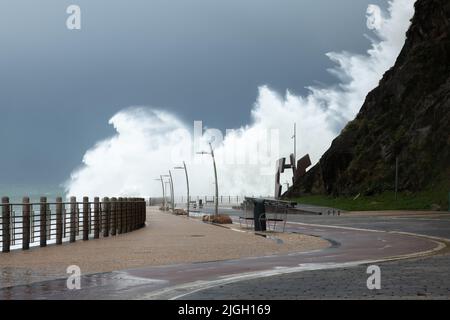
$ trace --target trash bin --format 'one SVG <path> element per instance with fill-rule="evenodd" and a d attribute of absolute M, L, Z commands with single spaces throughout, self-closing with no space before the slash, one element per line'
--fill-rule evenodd
<path fill-rule="evenodd" d="M 265 209 L 265 201 L 262 199 L 255 199 L 253 200 L 254 204 L 254 227 L 255 231 L 266 231 Z"/>

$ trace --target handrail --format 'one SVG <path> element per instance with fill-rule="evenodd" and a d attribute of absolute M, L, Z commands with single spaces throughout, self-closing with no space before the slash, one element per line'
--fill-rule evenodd
<path fill-rule="evenodd" d="M 92 239 L 97 239 L 101 236 L 106 237 L 133 231 L 145 226 L 146 216 L 146 203 L 144 198 L 113 198 L 104 197 L 101 202 L 99 197 L 95 197 L 93 203 L 88 197 L 84 197 L 82 202 L 77 201 L 75 197 L 71 197 L 69 202 L 63 202 L 61 197 L 57 198 L 55 202 L 47 202 L 47 197 L 41 197 L 39 202 L 30 202 L 29 197 L 24 197 L 22 203 L 10 203 L 8 197 L 3 197 L 0 206 L 0 241 L 2 252 L 6 253 L 13 249 L 20 249 L 27 250 L 32 246 L 44 247 L 48 244 L 60 245 L 64 242 L 74 242 L 81 239 L 85 241 Z"/>

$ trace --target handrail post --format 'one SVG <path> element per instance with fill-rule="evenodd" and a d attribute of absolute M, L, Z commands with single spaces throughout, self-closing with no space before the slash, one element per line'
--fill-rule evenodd
<path fill-rule="evenodd" d="M 3 197 L 2 200 L 2 226 L 3 230 L 2 237 L 2 252 L 7 253 L 5 252 L 10 252 L 10 244 L 11 240 L 10 227 L 10 209 L 9 198 L 7 197 Z"/>
<path fill-rule="evenodd" d="M 111 208 L 112 222 L 112 226 L 111 235 L 114 236 L 117 234 L 117 198 L 113 197 L 111 199 Z"/>
<path fill-rule="evenodd" d="M 99 216 L 100 208 L 100 202 L 99 197 L 95 197 L 94 200 L 94 239 L 98 239 L 100 234 L 100 214 Z"/>
<path fill-rule="evenodd" d="M 123 203 L 124 225 L 124 233 L 127 233 L 128 231 L 128 215 L 129 211 L 128 204 L 128 198 L 124 197 L 126 198 L 123 198 Z"/>
<path fill-rule="evenodd" d="M 22 203 L 23 201 L 22 222 L 22 235 L 23 233 L 22 248 L 23 250 L 27 250 L 29 249 L 30 237 L 30 214 L 31 210 L 30 205 L 30 201 L 29 197 L 24 197 Z"/>
<path fill-rule="evenodd" d="M 105 215 L 103 233 L 103 237 L 107 237 L 109 236 L 110 220 L 110 212 L 109 199 L 108 197 L 104 197 L 103 199 L 104 207 L 104 213 Z"/>
<path fill-rule="evenodd" d="M 142 227 L 144 227 L 146 222 L 146 205 L 147 204 L 143 203 L 143 212 L 142 223 Z"/>
<path fill-rule="evenodd" d="M 118 216 L 118 220 L 119 224 L 118 229 L 118 233 L 121 234 L 123 233 L 123 198 L 119 196 L 117 206 Z"/>
<path fill-rule="evenodd" d="M 132 203 L 131 198 L 127 198 L 127 228 L 127 232 L 130 232 L 132 227 L 131 225 L 132 207 Z"/>
<path fill-rule="evenodd" d="M 46 247 L 47 243 L 47 201 L 46 197 L 41 197 L 40 200 L 40 247 Z"/>
<path fill-rule="evenodd" d="M 132 230 L 136 230 L 137 228 L 138 212 L 138 207 L 137 198 L 132 198 L 133 213 L 132 226 Z"/>
<path fill-rule="evenodd" d="M 70 242 L 75 242 L 76 240 L 76 228 L 77 210 L 77 206 L 76 197 L 71 197 L 70 200 Z"/>
<path fill-rule="evenodd" d="M 63 230 L 62 213 L 63 210 L 62 205 L 62 197 L 57 197 L 56 200 L 56 243 L 57 245 L 61 245 L 62 243 L 62 228 Z"/>
<path fill-rule="evenodd" d="M 128 232 L 128 205 L 127 198 L 123 198 L 123 220 L 124 218 L 123 232 L 126 233 Z"/>
<path fill-rule="evenodd" d="M 85 241 L 89 240 L 89 198 L 87 197 L 83 197 L 83 240 Z"/>

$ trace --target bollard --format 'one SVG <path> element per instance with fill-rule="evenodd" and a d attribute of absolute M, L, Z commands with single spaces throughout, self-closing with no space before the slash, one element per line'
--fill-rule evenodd
<path fill-rule="evenodd" d="M 62 198 L 57 196 L 56 201 L 56 242 L 57 246 L 62 244 L 63 230 L 63 209 Z"/>
<path fill-rule="evenodd" d="M 40 200 L 40 247 L 45 247 L 47 244 L 47 201 L 46 197 L 41 197 Z"/>
<path fill-rule="evenodd" d="M 255 199 L 253 200 L 254 204 L 254 227 L 255 231 L 266 231 L 266 227 L 265 214 L 265 201 L 260 199 Z"/>
<path fill-rule="evenodd" d="M 22 244 L 22 248 L 23 250 L 27 250 L 29 249 L 30 237 L 30 214 L 31 210 L 30 201 L 29 197 L 24 197 L 23 200 L 23 207 L 22 218 L 23 216 L 22 231 L 23 237 Z"/>
<path fill-rule="evenodd" d="M 7 253 L 5 252 L 10 252 L 11 235 L 10 232 L 10 211 L 9 198 L 7 197 L 3 197 L 2 200 L 2 225 L 3 229 L 2 238 L 2 252 Z"/>
<path fill-rule="evenodd" d="M 77 222 L 76 224 L 77 214 L 77 206 L 76 197 L 71 197 L 70 200 L 70 242 L 75 242 L 76 240 L 76 228 Z"/>
<path fill-rule="evenodd" d="M 109 236 L 110 220 L 110 206 L 109 199 L 110 198 L 107 197 L 103 198 L 104 208 L 104 220 L 103 233 L 103 237 L 107 237 Z"/>

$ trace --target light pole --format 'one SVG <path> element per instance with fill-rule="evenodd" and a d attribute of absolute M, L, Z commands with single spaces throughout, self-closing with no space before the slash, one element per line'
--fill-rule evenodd
<path fill-rule="evenodd" d="M 173 186 L 173 181 L 172 179 L 170 169 L 169 171 L 169 175 L 162 175 L 162 177 L 168 177 L 169 179 L 170 180 L 165 182 L 168 183 L 170 188 L 171 194 L 171 199 L 170 197 L 172 204 L 171 203 L 172 210 L 173 212 L 174 207 L 174 203 Z"/>
<path fill-rule="evenodd" d="M 189 188 L 189 181 L 188 174 L 185 162 L 183 160 L 183 167 L 174 167 L 174 169 L 184 169 L 186 177 L 187 189 L 187 215 L 189 216 L 190 197 Z"/>
<path fill-rule="evenodd" d="M 296 159 L 296 147 L 297 143 L 296 142 L 297 138 L 296 131 L 296 123 L 294 123 L 294 135 L 290 138 L 294 140 L 294 164 L 292 165 L 295 165 Z"/>
<path fill-rule="evenodd" d="M 163 205 L 165 211 L 166 209 L 165 210 L 166 206 L 166 202 L 165 193 L 165 188 L 163 178 L 161 175 L 159 179 L 157 178 L 153 180 L 159 181 L 161 182 L 163 195 Z"/>
<path fill-rule="evenodd" d="M 175 206 L 174 199 L 175 201 L 174 195 L 174 191 L 172 175 L 170 169 L 169 171 L 170 184 L 171 190 L 171 198 L 172 206 L 171 204 L 172 210 L 172 212 L 174 212 Z"/>
<path fill-rule="evenodd" d="M 209 142 L 210 150 L 210 152 L 209 153 L 204 151 L 200 152 L 197 152 L 197 154 L 209 154 L 212 156 L 213 162 L 214 171 L 215 179 L 215 215 L 218 216 L 218 186 L 217 171 L 214 153 L 211 142 Z"/>

